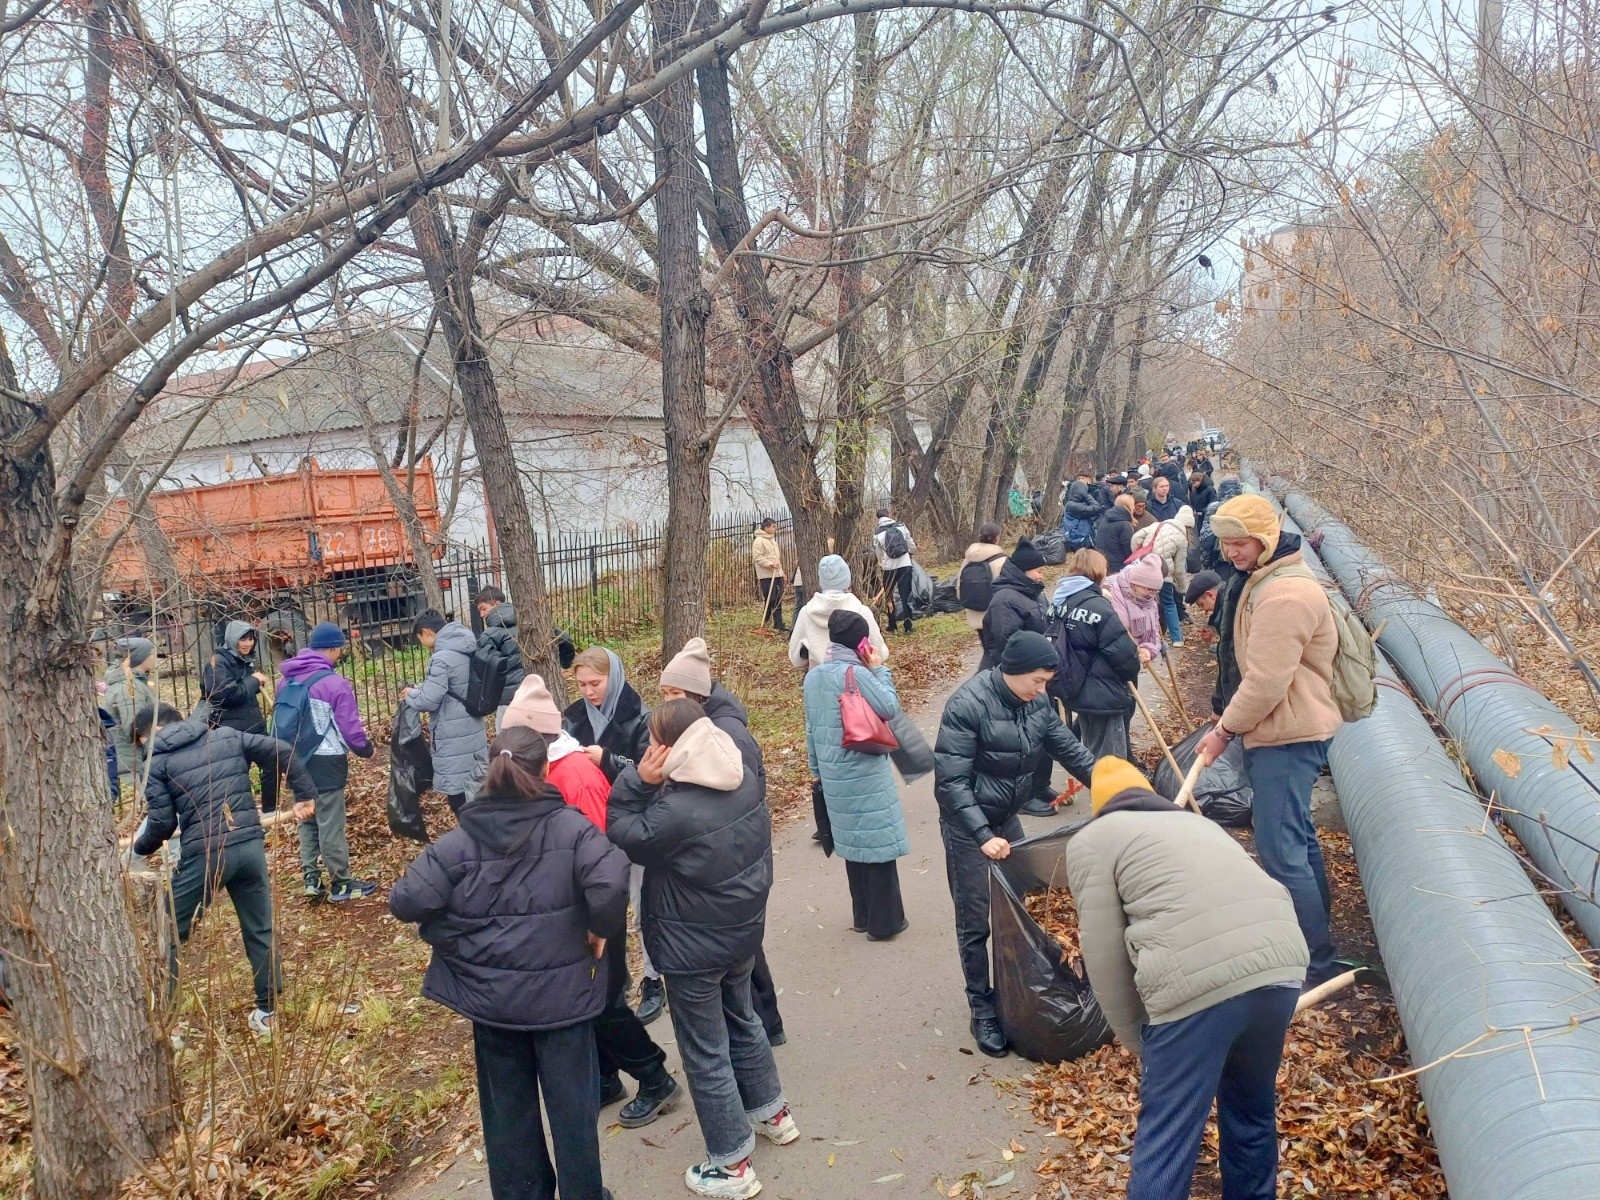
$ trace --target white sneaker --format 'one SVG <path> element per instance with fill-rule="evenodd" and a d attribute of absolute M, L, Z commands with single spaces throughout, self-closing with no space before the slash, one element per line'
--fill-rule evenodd
<path fill-rule="evenodd" d="M 257 1008 L 252 1011 L 248 1019 L 248 1027 L 251 1032 L 259 1037 L 267 1038 L 272 1036 L 274 1025 L 274 1013 Z"/>
<path fill-rule="evenodd" d="M 758 1195 L 763 1188 L 756 1177 L 750 1160 L 746 1159 L 741 1163 L 731 1166 L 717 1166 L 707 1162 L 687 1169 L 685 1176 L 685 1182 L 690 1191 L 699 1196 L 729 1198 L 740 1200 Z"/>
<path fill-rule="evenodd" d="M 779 1113 L 767 1120 L 754 1123 L 756 1132 L 776 1145 L 787 1145 L 798 1139 L 800 1135 L 796 1124 L 791 1115 L 789 1108 L 785 1106 Z"/>

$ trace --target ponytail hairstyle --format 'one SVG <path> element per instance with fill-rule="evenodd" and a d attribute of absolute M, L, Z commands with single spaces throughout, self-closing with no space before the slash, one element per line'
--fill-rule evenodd
<path fill-rule="evenodd" d="M 498 733 L 489 747 L 490 763 L 480 794 L 504 798 L 518 798 L 531 799 L 541 795 L 551 787 L 545 779 L 548 762 L 548 747 L 544 736 L 527 727 L 512 727 Z"/>
<path fill-rule="evenodd" d="M 664 702 L 652 711 L 649 721 L 649 731 L 653 740 L 659 745 L 672 747 L 694 723 L 706 716 L 704 709 L 698 702 L 684 697 Z"/>

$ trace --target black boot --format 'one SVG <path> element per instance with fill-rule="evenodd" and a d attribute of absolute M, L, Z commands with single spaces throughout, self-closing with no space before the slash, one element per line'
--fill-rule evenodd
<path fill-rule="evenodd" d="M 658 978 L 654 979 L 647 977 L 640 982 L 640 1002 L 635 1013 L 641 1024 L 647 1025 L 659 1018 L 666 1006 L 666 996 L 663 982 Z"/>
<path fill-rule="evenodd" d="M 979 1050 L 987 1056 L 996 1058 L 1005 1057 L 1009 1052 L 1009 1043 L 995 1017 L 974 1017 L 971 1022 L 971 1031 Z"/>
<path fill-rule="evenodd" d="M 650 1124 L 665 1112 L 669 1111 L 682 1096 L 682 1088 L 670 1074 L 663 1069 L 656 1080 L 642 1081 L 635 1097 L 619 1111 L 618 1121 L 624 1128 L 637 1128 Z"/>
<path fill-rule="evenodd" d="M 626 1090 L 619 1077 L 615 1073 L 603 1077 L 601 1082 L 600 1097 L 600 1106 L 604 1108 L 620 1101 L 626 1097 Z"/>

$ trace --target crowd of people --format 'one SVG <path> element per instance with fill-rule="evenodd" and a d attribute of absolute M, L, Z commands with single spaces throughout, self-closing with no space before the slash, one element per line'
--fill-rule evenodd
<path fill-rule="evenodd" d="M 871 535 L 884 586 L 863 600 L 841 555 L 817 562 L 814 588 L 785 623 L 786 567 L 768 522 L 751 545 L 766 631 L 786 630 L 805 722 L 818 842 L 843 861 L 855 934 L 890 943 L 909 927 L 896 863 L 911 851 L 899 786 L 931 770 L 974 1045 L 991 1057 L 1008 1054 L 989 971 L 989 871 L 1024 834 L 1020 818 L 1060 812 L 1050 776 L 1057 763 L 1090 795 L 1093 821 L 1069 842 L 1065 869 L 1079 905 L 1088 976 L 1119 1039 L 1145 1057 L 1131 1196 L 1184 1196 L 1210 1103 L 1221 1097 L 1224 1186 L 1232 1195 L 1271 1195 L 1276 1153 L 1272 1084 L 1294 996 L 1336 971 L 1322 861 L 1310 820 L 1309 792 L 1342 716 L 1329 688 L 1339 636 L 1324 596 L 1268 504 L 1199 453 L 1187 476 L 1171 454 L 1128 475 L 1080 476 L 1066 486 L 1062 533 L 1072 550 L 1047 601 L 1044 556 L 1026 536 L 1004 551 L 999 526 L 983 525 L 964 556 L 959 589 L 981 656 L 977 672 L 949 696 L 931 749 L 902 712 L 884 631 L 912 633 L 909 585 L 916 544 L 903 522 L 884 508 Z M 490 1183 L 496 1200 L 604 1198 L 597 1129 L 601 1108 L 618 1103 L 622 1127 L 642 1128 L 689 1096 L 708 1152 L 684 1177 L 697 1195 L 747 1198 L 760 1190 L 753 1157 L 758 1138 L 786 1146 L 799 1137 L 772 1050 L 787 1040 L 763 944 L 773 867 L 766 770 L 744 706 L 715 676 L 710 647 L 696 637 L 664 663 L 651 709 L 612 649 L 590 645 L 570 662 L 576 700 L 559 708 L 547 679 L 526 667 L 506 595 L 490 586 L 473 598 L 482 632 L 431 610 L 414 621 L 429 666 L 399 704 L 428 720 L 435 784 L 458 820 L 390 888 L 389 907 L 433 948 L 422 992 L 471 1021 Z M 375 752 L 340 661 L 349 643 L 337 625 L 321 623 L 280 670 L 268 732 L 255 629 L 234 621 L 205 672 L 206 701 L 188 717 L 158 702 L 148 683 L 154 646 L 128 638 L 107 674 L 101 709 L 112 748 L 107 773 L 148 805 L 131 853 L 149 855 L 176 833 L 182 848 L 171 886 L 172 982 L 193 919 L 224 889 L 233 901 L 256 984 L 250 1029 L 270 1035 L 281 987 L 261 813 L 275 810 L 282 780 L 292 792 L 306 898 L 344 904 L 376 890 L 352 874 L 344 814 L 349 758 Z M 1215 722 L 1201 749 L 1209 759 L 1240 737 L 1256 794 L 1257 865 L 1220 829 L 1158 796 L 1127 758 L 1139 673 L 1184 644 L 1198 611 L 1218 652 Z M 498 660 L 498 686 L 480 715 L 469 702 L 483 660 Z M 681 1061 L 681 1084 L 648 1027 L 668 1013 Z M 640 935 L 643 973 L 636 1003 L 625 949 L 628 932 Z"/>

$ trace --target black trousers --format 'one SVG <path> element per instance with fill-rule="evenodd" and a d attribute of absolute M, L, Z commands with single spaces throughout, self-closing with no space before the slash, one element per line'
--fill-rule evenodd
<path fill-rule="evenodd" d="M 194 918 L 210 905 L 218 889 L 226 889 L 233 904 L 253 976 L 256 1007 L 272 1013 L 281 984 L 280 968 L 274 944 L 270 877 L 263 840 L 257 838 L 224 848 L 202 845 L 196 837 L 194 845 L 185 845 L 171 882 L 170 914 L 176 931 L 169 952 L 169 998 L 178 978 L 178 946 L 188 940 Z"/>
<path fill-rule="evenodd" d="M 910 631 L 912 627 L 912 613 L 911 602 L 913 575 L 911 566 L 886 570 L 884 574 L 884 597 L 887 613 L 887 629 L 892 632 L 896 627 L 897 613 L 896 597 L 898 597 L 904 610 L 906 630 Z"/>
<path fill-rule="evenodd" d="M 845 860 L 845 867 L 852 905 L 853 926 L 875 938 L 889 938 L 900 932 L 906 923 L 896 861 L 870 863 Z"/>
<path fill-rule="evenodd" d="M 990 922 L 989 862 L 971 836 L 941 819 L 940 830 L 946 853 L 947 876 L 955 911 L 955 924 L 959 956 L 965 980 L 969 1006 L 975 1018 L 995 1017 L 994 994 L 991 986 L 989 950 Z M 1011 842 L 1024 836 L 1020 821 L 1014 817 L 994 833 Z"/>
<path fill-rule="evenodd" d="M 777 992 L 763 949 L 758 950 L 751 976 L 752 1005 L 769 1038 L 783 1033 L 784 1026 L 777 1002 Z"/>
<path fill-rule="evenodd" d="M 765 625 L 769 619 L 776 630 L 782 631 L 786 629 L 784 621 L 784 595 L 786 588 L 786 579 L 779 577 L 757 579 L 763 598 L 763 614 L 761 623 Z"/>
<path fill-rule="evenodd" d="M 515 1031 L 474 1023 L 474 1047 L 485 1149 L 493 1200 L 555 1200 L 558 1177 L 562 1200 L 602 1200 L 602 1178 L 598 1137 L 599 1075 L 591 1023 L 585 1022 L 567 1028 L 540 1032 Z M 545 1140 L 541 1115 L 541 1093 L 555 1158 Z"/>
<path fill-rule="evenodd" d="M 608 983 L 608 999 L 606 1007 L 594 1021 L 594 1034 L 599 1066 L 599 1075 L 610 1079 L 623 1070 L 641 1083 L 657 1079 L 665 1069 L 666 1054 L 655 1042 L 628 1003 L 631 982 L 626 961 L 626 939 L 618 937 L 608 940 L 603 957 Z"/>

